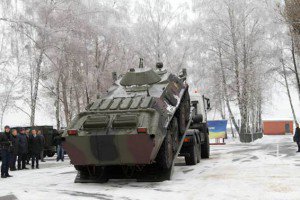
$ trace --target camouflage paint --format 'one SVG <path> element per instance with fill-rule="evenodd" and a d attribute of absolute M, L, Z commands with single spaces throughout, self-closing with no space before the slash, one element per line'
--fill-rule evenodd
<path fill-rule="evenodd" d="M 63 144 L 71 160 L 71 163 L 75 165 L 93 165 L 97 166 L 118 165 L 146 165 L 154 162 L 158 152 L 167 133 L 167 128 L 180 104 L 184 95 L 187 94 L 188 87 L 183 80 L 168 72 L 159 70 L 155 72 L 157 76 L 151 85 L 141 85 L 142 81 L 139 77 L 145 77 L 146 74 L 154 74 L 153 70 L 145 70 L 145 75 L 139 68 L 138 75 L 135 80 L 138 80 L 139 85 L 129 85 L 123 81 L 123 87 L 120 83 L 122 79 L 116 81 L 105 97 L 96 100 L 87 111 L 79 114 L 64 133 L 63 136 L 65 140 Z M 78 131 L 78 136 L 69 136 L 66 131 L 74 129 Z M 136 129 L 139 127 L 147 128 L 148 132 L 145 134 L 139 134 Z M 134 74 L 130 71 L 131 78 Z M 152 82 L 148 78 L 146 82 Z"/>

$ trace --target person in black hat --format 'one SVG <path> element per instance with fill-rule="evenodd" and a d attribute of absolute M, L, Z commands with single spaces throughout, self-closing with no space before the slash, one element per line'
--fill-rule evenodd
<path fill-rule="evenodd" d="M 18 133 L 18 137 L 19 143 L 18 141 L 19 146 L 18 151 L 18 170 L 27 169 L 26 166 L 26 162 L 28 151 L 28 139 L 24 128 L 21 128 L 19 135 Z"/>
<path fill-rule="evenodd" d="M 10 128 L 9 126 L 5 126 L 5 131 L 4 133 L 0 133 L 0 147 L 2 160 L 1 171 L 1 178 L 5 178 L 12 177 L 11 175 L 10 177 L 8 170 L 9 170 L 10 158 L 10 152 L 12 147 L 12 143 L 10 139 Z"/>

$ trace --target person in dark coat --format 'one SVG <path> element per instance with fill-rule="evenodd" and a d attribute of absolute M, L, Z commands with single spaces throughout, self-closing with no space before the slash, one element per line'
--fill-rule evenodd
<path fill-rule="evenodd" d="M 10 139 L 12 143 L 10 154 L 10 171 L 16 171 L 16 164 L 18 153 L 18 138 L 17 134 L 18 134 L 16 129 L 13 129 L 10 136 Z"/>
<path fill-rule="evenodd" d="M 0 146 L 2 162 L 1 167 L 1 178 L 2 178 L 13 177 L 9 175 L 9 171 L 10 155 L 10 151 L 12 143 L 11 144 L 10 137 L 10 128 L 9 126 L 5 126 L 5 131 L 4 133 L 0 133 Z"/>
<path fill-rule="evenodd" d="M 28 127 L 25 132 L 27 138 L 28 144 L 28 150 L 26 160 L 26 165 L 29 165 L 29 162 L 31 158 L 31 154 L 30 151 L 31 149 L 29 145 L 29 138 L 31 134 L 30 131 L 31 131 Z"/>
<path fill-rule="evenodd" d="M 61 138 L 63 131 L 59 131 L 54 138 L 55 143 L 57 147 L 56 146 L 57 150 L 57 156 L 56 161 L 58 162 L 60 159 L 63 163 L 64 159 L 64 150 L 62 144 L 62 136 Z"/>
<path fill-rule="evenodd" d="M 300 152 L 300 130 L 299 125 L 297 122 L 294 136 L 294 142 L 296 142 L 298 146 L 298 151 L 296 152 Z"/>
<path fill-rule="evenodd" d="M 32 161 L 31 165 L 32 169 L 34 169 L 34 165 L 36 162 L 36 167 L 38 170 L 39 166 L 39 159 L 40 153 L 42 149 L 42 141 L 41 137 L 37 135 L 37 131 L 34 129 L 33 129 L 29 138 L 29 144 L 31 152 L 31 157 Z"/>
<path fill-rule="evenodd" d="M 28 141 L 26 133 L 24 128 L 23 127 L 20 131 L 20 133 L 18 135 L 19 144 L 18 153 L 18 170 L 27 169 L 26 167 L 26 163 L 28 151 Z"/>
<path fill-rule="evenodd" d="M 41 129 L 40 131 L 39 129 L 37 133 L 40 138 L 41 138 L 42 142 L 42 146 L 41 150 L 40 157 L 41 162 L 46 162 L 44 159 L 44 153 L 45 139 L 44 135 L 41 133 Z"/>

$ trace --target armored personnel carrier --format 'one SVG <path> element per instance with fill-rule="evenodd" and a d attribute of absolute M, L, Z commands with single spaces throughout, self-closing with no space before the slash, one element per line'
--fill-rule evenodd
<path fill-rule="evenodd" d="M 106 182 L 110 179 L 136 179 L 139 181 L 160 181 L 170 179 L 174 160 L 178 155 L 184 139 L 187 130 L 190 125 L 193 114 L 188 90 L 188 86 L 185 81 L 186 73 L 181 73 L 180 77 L 163 69 L 162 63 L 158 63 L 155 70 L 148 68 L 143 68 L 142 64 L 137 68 L 132 68 L 124 75 L 117 79 L 114 73 L 115 82 L 106 95 L 98 99 L 88 107 L 86 111 L 79 114 L 72 122 L 63 135 L 63 145 L 78 173 L 75 182 Z"/>

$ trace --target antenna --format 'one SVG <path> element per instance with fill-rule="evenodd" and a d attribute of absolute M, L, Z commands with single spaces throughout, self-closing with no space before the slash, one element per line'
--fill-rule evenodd
<path fill-rule="evenodd" d="M 140 58 L 139 68 L 144 68 L 143 62 L 143 58 Z"/>
<path fill-rule="evenodd" d="M 149 90 L 149 86 L 147 86 L 147 94 L 148 98 L 150 95 Z"/>
<path fill-rule="evenodd" d="M 116 72 L 112 72 L 112 76 L 113 82 L 117 81 L 118 77 L 117 78 L 117 73 Z"/>

